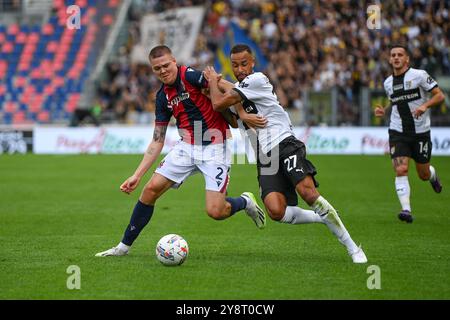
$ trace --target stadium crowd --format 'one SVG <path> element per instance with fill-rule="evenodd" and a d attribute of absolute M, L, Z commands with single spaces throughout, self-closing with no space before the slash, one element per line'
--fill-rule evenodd
<path fill-rule="evenodd" d="M 349 119 L 348 124 L 357 124 L 359 116 L 359 96 L 362 87 L 381 89 L 385 78 L 391 71 L 388 61 L 388 45 L 395 42 L 407 42 L 412 59 L 412 66 L 426 70 L 433 76 L 450 75 L 450 2 L 443 0 L 394 0 L 380 4 L 380 29 L 368 29 L 367 7 L 372 4 L 368 1 L 344 1 L 282 0 L 266 1 L 244 0 L 206 1 L 207 9 L 191 66 L 201 68 L 214 62 L 215 53 L 220 44 L 231 20 L 247 31 L 248 35 L 257 43 L 270 62 L 266 71 L 274 84 L 281 104 L 288 108 L 303 109 L 302 91 L 308 90 L 316 92 L 334 87 L 338 88 L 340 114 Z M 144 122 L 149 120 L 138 115 L 149 114 L 154 110 L 154 92 L 160 86 L 147 65 L 131 64 L 130 53 L 133 45 L 139 42 L 139 21 L 144 13 L 159 12 L 181 6 L 204 5 L 205 1 L 185 0 L 172 0 L 166 1 L 142 0 L 136 2 L 129 15 L 130 25 L 128 42 L 120 51 L 116 60 L 110 63 L 108 70 L 109 78 L 99 87 L 99 102 L 122 122 Z"/>

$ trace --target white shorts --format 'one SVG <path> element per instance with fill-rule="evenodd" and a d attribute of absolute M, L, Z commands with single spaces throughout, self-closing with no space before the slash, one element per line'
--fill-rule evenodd
<path fill-rule="evenodd" d="M 222 144 L 211 144 L 206 146 L 200 145 L 193 145 L 180 141 L 169 152 L 161 162 L 155 172 L 175 182 L 174 188 L 178 188 L 189 176 L 199 172 L 203 174 L 205 181 L 205 189 L 225 193 L 229 182 L 229 172 L 231 165 L 231 153 L 226 143 Z"/>

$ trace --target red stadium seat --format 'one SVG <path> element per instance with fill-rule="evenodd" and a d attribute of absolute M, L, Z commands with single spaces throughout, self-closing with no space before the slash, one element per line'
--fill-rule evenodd
<path fill-rule="evenodd" d="M 110 15 L 105 15 L 102 20 L 102 23 L 107 26 L 110 26 L 113 22 L 114 20 L 112 16 Z"/>
<path fill-rule="evenodd" d="M 11 101 L 7 101 L 5 104 L 5 105 L 4 111 L 6 112 L 13 113 L 17 111 L 18 107 L 16 102 Z"/>
<path fill-rule="evenodd" d="M 20 32 L 20 28 L 18 24 L 11 24 L 8 28 L 7 33 L 11 35 L 16 35 Z"/>
<path fill-rule="evenodd" d="M 38 113 L 38 117 L 37 117 L 40 122 L 48 122 L 50 120 L 50 116 L 48 111 L 42 111 Z"/>
<path fill-rule="evenodd" d="M 83 8 L 87 6 L 87 0 L 78 0 L 74 3 L 77 5 L 81 8 Z"/>
<path fill-rule="evenodd" d="M 55 86 L 51 84 L 47 85 L 44 89 L 44 94 L 48 96 L 53 95 L 55 91 Z"/>
<path fill-rule="evenodd" d="M 14 83 L 16 87 L 24 87 L 27 83 L 27 78 L 25 77 L 20 76 L 15 78 L 15 82 Z"/>
<path fill-rule="evenodd" d="M 52 35 L 54 32 L 54 28 L 52 24 L 48 23 L 44 25 L 42 29 L 42 34 L 47 35 Z"/>
<path fill-rule="evenodd" d="M 29 68 L 29 66 L 25 64 L 19 64 L 17 68 L 19 68 L 16 70 L 21 71 L 27 71 Z"/>
<path fill-rule="evenodd" d="M 65 1 L 63 0 L 53 0 L 53 7 L 56 9 L 64 8 L 65 6 Z"/>
<path fill-rule="evenodd" d="M 64 85 L 65 81 L 63 77 L 62 77 L 57 76 L 52 79 L 52 83 L 55 87 L 59 87 Z"/>
<path fill-rule="evenodd" d="M 48 51 L 46 52 L 55 53 L 58 49 L 58 43 L 55 41 L 50 41 L 47 45 L 46 50 Z"/>
<path fill-rule="evenodd" d="M 13 124 L 21 124 L 25 122 L 25 113 L 22 111 L 17 111 L 19 112 L 14 113 L 13 118 Z"/>
<path fill-rule="evenodd" d="M 34 33 L 34 32 L 30 34 L 27 41 L 28 43 L 35 44 L 39 42 L 40 36 L 38 33 Z"/>
<path fill-rule="evenodd" d="M 108 6 L 113 8 L 117 7 L 120 1 L 118 0 L 109 0 L 108 5 Z"/>
<path fill-rule="evenodd" d="M 28 37 L 26 33 L 22 32 L 20 32 L 16 37 L 16 43 L 21 44 L 27 43 L 26 42 L 26 41 Z"/>
<path fill-rule="evenodd" d="M 2 48 L 2 52 L 5 53 L 9 54 L 9 53 L 13 52 L 14 48 L 14 44 L 10 42 L 7 42 L 3 44 Z"/>

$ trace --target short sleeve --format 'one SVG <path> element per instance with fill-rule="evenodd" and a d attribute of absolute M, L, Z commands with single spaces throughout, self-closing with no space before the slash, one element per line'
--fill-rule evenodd
<path fill-rule="evenodd" d="M 190 67 L 189 66 L 186 70 L 185 75 L 185 79 L 192 85 L 199 88 L 207 88 L 208 86 L 208 82 L 201 71 L 196 70 Z"/>
<path fill-rule="evenodd" d="M 383 86 L 385 93 L 387 97 L 390 97 L 390 95 L 389 91 L 387 87 L 387 79 L 383 84 Z"/>
<path fill-rule="evenodd" d="M 422 70 L 422 71 L 420 74 L 419 86 L 421 87 L 428 92 L 432 90 L 436 87 L 438 87 L 438 85 L 436 81 L 424 70 Z"/>
<path fill-rule="evenodd" d="M 240 82 L 238 86 L 233 89 L 238 92 L 244 100 L 249 100 L 253 101 L 261 97 L 261 93 L 268 89 L 268 88 L 272 86 L 267 86 L 268 81 L 267 77 L 261 74 L 253 75 L 247 78 Z"/>
<path fill-rule="evenodd" d="M 167 99 L 162 90 L 160 90 L 157 95 L 156 97 L 155 116 L 155 124 L 158 125 L 167 125 L 172 115 L 172 110 L 168 108 L 168 104 Z"/>

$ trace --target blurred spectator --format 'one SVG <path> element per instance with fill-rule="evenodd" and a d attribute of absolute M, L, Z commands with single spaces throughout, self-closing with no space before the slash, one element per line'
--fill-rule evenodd
<path fill-rule="evenodd" d="M 74 111 L 71 118 L 70 125 L 72 127 L 76 127 L 80 125 L 80 124 L 91 123 L 95 125 L 96 126 L 100 126 L 99 117 L 101 113 L 101 107 L 99 103 L 96 103 L 95 105 L 91 107 L 83 104 L 79 105 Z"/>
<path fill-rule="evenodd" d="M 22 0 L 0 0 L 0 11 L 6 12 L 11 11 L 20 11 L 22 8 Z"/>
<path fill-rule="evenodd" d="M 133 45 L 139 41 L 139 20 L 143 12 L 158 12 L 177 7 L 202 4 L 207 8 L 202 29 L 199 36 L 192 66 L 201 69 L 214 61 L 215 53 L 221 42 L 230 21 L 234 21 L 246 31 L 260 47 L 270 62 L 266 72 L 271 78 L 281 104 L 292 109 L 303 109 L 301 92 L 305 90 L 321 91 L 336 87 L 344 124 L 358 124 L 359 114 L 358 107 L 361 88 L 382 89 L 383 81 L 391 71 L 388 61 L 388 46 L 394 42 L 406 42 L 412 55 L 412 67 L 428 70 L 432 76 L 450 75 L 450 2 L 445 0 L 422 1 L 418 0 L 395 0 L 379 3 L 381 14 L 381 30 L 370 30 L 367 26 L 367 8 L 374 1 L 274 0 L 270 1 L 234 0 L 188 1 L 179 0 L 163 1 L 141 0 L 141 4 L 133 14 L 127 53 Z M 147 79 L 136 80 L 132 66 L 121 66 L 115 74 L 111 74 L 110 81 L 119 87 L 120 109 L 140 111 L 148 100 L 141 90 L 157 90 L 156 82 L 148 69 Z M 114 99 L 108 98 L 109 103 L 113 103 Z"/>

